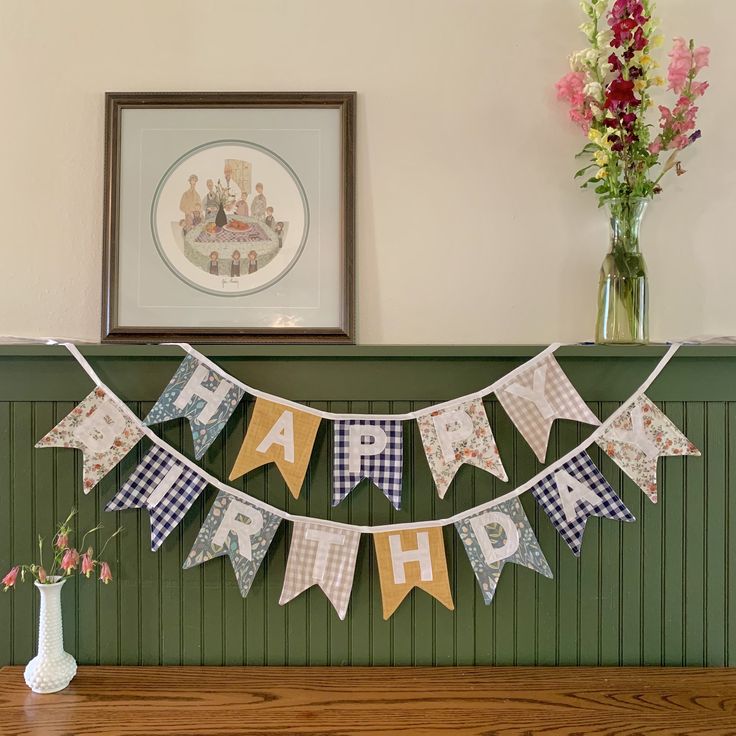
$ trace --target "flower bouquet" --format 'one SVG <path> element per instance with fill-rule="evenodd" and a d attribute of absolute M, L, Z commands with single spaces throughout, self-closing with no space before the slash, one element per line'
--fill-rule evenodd
<path fill-rule="evenodd" d="M 599 206 L 607 205 L 610 211 L 611 233 L 611 250 L 604 262 L 601 276 L 596 336 L 598 342 L 642 343 L 648 340 L 647 308 L 648 303 L 646 266 L 639 249 L 639 227 L 648 202 L 662 192 L 662 182 L 668 173 L 684 174 L 681 153 L 701 138 L 701 132 L 697 127 L 698 101 L 707 91 L 709 84 L 697 78 L 709 63 L 710 49 L 675 38 L 665 81 L 653 53 L 664 44 L 651 0 L 582 0 L 581 7 L 588 20 L 580 27 L 590 45 L 570 57 L 571 69 L 556 85 L 559 98 L 570 105 L 570 118 L 586 135 L 589 141 L 578 155 L 585 165 L 574 176 L 583 179 L 582 188 L 593 188 L 599 199 Z M 653 100 L 654 91 L 665 86 L 674 95 L 673 104 L 655 106 Z"/>

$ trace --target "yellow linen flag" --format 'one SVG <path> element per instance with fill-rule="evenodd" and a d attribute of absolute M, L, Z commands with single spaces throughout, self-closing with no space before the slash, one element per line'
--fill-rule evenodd
<path fill-rule="evenodd" d="M 321 417 L 264 399 L 257 398 L 253 413 L 244 441 L 229 477 L 231 481 L 260 466 L 273 462 L 277 465 L 292 495 L 298 498 L 310 459 L 313 446 Z"/>
<path fill-rule="evenodd" d="M 383 605 L 383 617 L 386 621 L 395 611 L 413 587 L 417 587 L 423 589 L 450 610 L 454 610 L 448 575 L 442 527 L 430 527 L 428 528 L 374 533 L 374 538 L 380 581 Z"/>

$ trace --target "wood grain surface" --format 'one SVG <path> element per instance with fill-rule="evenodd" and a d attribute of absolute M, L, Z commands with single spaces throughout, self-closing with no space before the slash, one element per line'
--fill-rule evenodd
<path fill-rule="evenodd" d="M 34 695 L 24 684 L 22 667 L 7 667 L 0 670 L 0 733 L 4 736 L 128 736 L 148 734 L 184 736 L 229 736 L 235 734 L 298 734 L 328 736 L 360 734 L 427 736 L 447 733 L 460 736 L 543 734 L 659 734 L 663 735 L 736 734 L 736 670 L 663 668 L 229 668 L 203 667 L 82 667 L 68 689 L 53 695 Z"/>

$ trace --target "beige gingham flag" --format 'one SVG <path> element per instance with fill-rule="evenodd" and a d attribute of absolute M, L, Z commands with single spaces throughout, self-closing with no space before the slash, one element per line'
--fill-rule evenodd
<path fill-rule="evenodd" d="M 441 527 L 424 528 L 374 533 L 374 539 L 383 605 L 383 617 L 386 621 L 395 611 L 411 590 L 415 587 L 423 589 L 450 610 L 454 610 L 454 606 L 449 581 L 444 542 L 443 531 Z"/>
<path fill-rule="evenodd" d="M 350 598 L 360 537 L 360 533 L 349 530 L 311 522 L 293 522 L 293 531 L 282 592 L 279 601 L 280 606 L 285 604 L 313 585 L 319 586 L 333 606 L 341 620 L 345 618 Z"/>
<path fill-rule="evenodd" d="M 258 397 L 244 441 L 228 479 L 233 480 L 258 467 L 272 462 L 276 464 L 294 498 L 298 498 L 308 466 L 317 431 L 321 420 L 319 416 Z"/>
<path fill-rule="evenodd" d="M 568 419 L 598 426 L 600 422 L 587 406 L 561 368 L 553 355 L 549 355 L 535 362 L 496 391 L 497 398 L 515 425 L 532 449 L 541 463 L 545 460 L 551 426 L 556 419 Z"/>

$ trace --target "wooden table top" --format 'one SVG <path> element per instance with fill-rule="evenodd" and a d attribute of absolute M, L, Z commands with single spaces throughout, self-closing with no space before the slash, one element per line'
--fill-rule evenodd
<path fill-rule="evenodd" d="M 324 736 L 377 735 L 428 736 L 440 734 L 459 736 L 543 734 L 660 734 L 664 736 L 704 734 L 736 734 L 736 670 L 657 668 L 225 668 L 213 667 L 86 667 L 81 667 L 68 689 L 53 695 L 35 695 L 25 686 L 21 666 L 0 669 L 0 733 L 4 736 L 135 736 L 229 736 L 235 734 L 304 734 Z"/>

